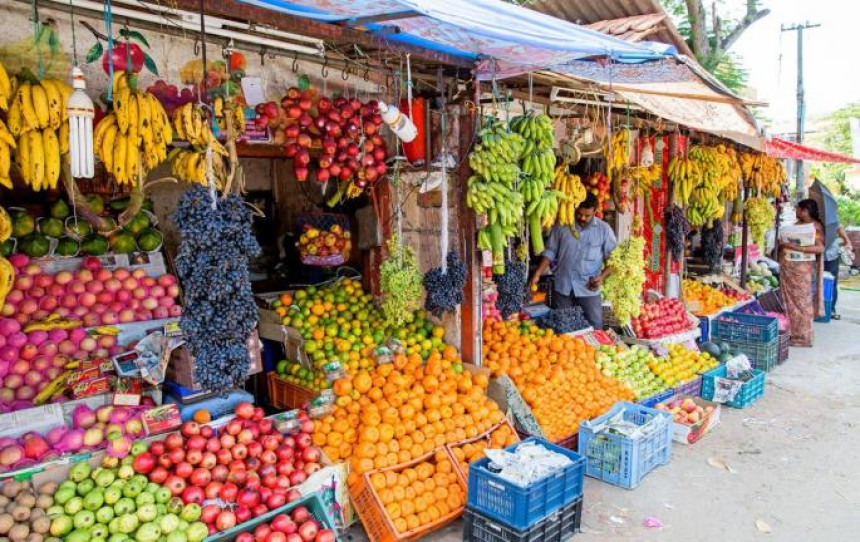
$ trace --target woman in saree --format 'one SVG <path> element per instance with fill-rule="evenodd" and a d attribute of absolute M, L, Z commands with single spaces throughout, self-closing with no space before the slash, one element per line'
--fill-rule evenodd
<path fill-rule="evenodd" d="M 817 203 L 811 199 L 805 199 L 798 203 L 796 210 L 797 225 L 814 224 L 816 233 L 814 244 L 805 246 L 783 241 L 779 241 L 780 283 L 783 300 L 791 326 L 790 346 L 811 347 L 813 340 L 813 322 L 816 312 L 815 299 L 820 299 L 820 295 L 813 297 L 812 284 L 814 276 L 821 277 L 821 255 L 824 250 L 824 230 L 821 222 Z M 791 259 L 791 252 L 807 255 L 816 255 L 815 259 Z"/>

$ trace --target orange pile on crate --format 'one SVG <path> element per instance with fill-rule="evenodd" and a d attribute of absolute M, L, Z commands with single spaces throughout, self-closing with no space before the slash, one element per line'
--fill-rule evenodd
<path fill-rule="evenodd" d="M 486 434 L 476 439 L 471 439 L 456 445 L 449 445 L 448 448 L 457 463 L 461 473 L 465 479 L 467 479 L 469 470 L 469 464 L 485 457 L 487 449 L 499 449 L 506 448 L 514 444 L 520 440 L 512 426 L 508 422 L 504 422 Z"/>
<path fill-rule="evenodd" d="M 316 423 L 313 440 L 332 461 L 349 461 L 351 468 L 349 484 L 355 482 L 358 476 L 371 470 L 402 464 L 434 451 L 438 447 L 476 437 L 500 422 L 504 416 L 495 403 L 486 396 L 488 377 L 480 373 L 475 374 L 464 368 L 456 349 L 450 346 L 431 353 L 424 365 L 420 354 L 395 355 L 393 362 L 358 372 L 334 383 L 335 404 L 331 412 Z"/>
<path fill-rule="evenodd" d="M 444 450 L 440 449 L 426 459 L 400 469 L 387 469 L 372 473 L 367 477 L 378 502 L 382 505 L 389 520 L 398 534 L 419 530 L 432 524 L 459 514 L 466 503 L 466 492 L 450 458 Z"/>
<path fill-rule="evenodd" d="M 682 295 L 689 310 L 696 316 L 708 316 L 713 315 L 725 308 L 730 307 L 738 303 L 738 299 L 728 295 L 718 289 L 691 279 L 685 279 L 682 284 Z"/>
<path fill-rule="evenodd" d="M 578 338 L 555 334 L 550 330 L 543 330 L 530 322 L 486 322 L 484 328 L 484 366 L 488 368 L 494 377 L 507 374 L 513 381 L 549 440 L 557 442 L 577 433 L 581 422 L 603 414 L 617 402 L 634 399 L 632 391 L 622 383 L 601 373 L 595 362 L 596 349 Z"/>

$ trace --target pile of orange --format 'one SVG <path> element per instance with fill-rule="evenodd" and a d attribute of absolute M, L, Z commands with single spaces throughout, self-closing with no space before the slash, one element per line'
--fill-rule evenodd
<path fill-rule="evenodd" d="M 454 443 L 478 436 L 500 422 L 504 416 L 495 403 L 486 396 L 488 377 L 479 373 L 473 374 L 462 366 L 455 348 L 446 346 L 441 353 L 434 351 L 423 364 L 420 354 L 395 355 L 392 363 L 382 364 L 370 370 L 361 370 L 350 376 L 335 382 L 333 388 L 336 398 L 332 411 L 315 424 L 313 440 L 332 461 L 350 461 L 352 478 L 368 471 L 401 464 L 418 458 L 447 443 Z"/>
<path fill-rule="evenodd" d="M 461 445 L 449 447 L 462 473 L 467 476 L 469 471 L 469 464 L 485 457 L 487 449 L 499 449 L 508 447 L 519 441 L 519 437 L 509 424 L 505 423 L 500 425 L 484 438 L 471 442 L 467 442 Z"/>
<path fill-rule="evenodd" d="M 556 335 L 550 330 L 543 330 L 531 323 L 505 322 L 486 322 L 484 328 L 484 365 L 496 376 L 507 374 L 519 390 L 549 440 L 557 442 L 577 433 L 581 422 L 606 413 L 617 401 L 632 400 L 634 395 L 629 388 L 613 378 L 603 375 L 595 363 L 596 350 L 581 339 L 562 335 Z"/>
<path fill-rule="evenodd" d="M 735 305 L 738 300 L 724 293 L 718 289 L 691 279 L 685 279 L 682 284 L 682 295 L 688 310 L 697 316 L 708 316 L 713 315 L 725 308 Z"/>
<path fill-rule="evenodd" d="M 371 486 L 379 501 L 383 505 L 390 520 L 400 535 L 421 528 L 462 510 L 466 501 L 466 493 L 453 466 L 450 458 L 444 450 L 439 450 L 431 457 L 413 466 L 409 466 L 402 469 L 392 469 L 374 473 L 369 476 Z"/>

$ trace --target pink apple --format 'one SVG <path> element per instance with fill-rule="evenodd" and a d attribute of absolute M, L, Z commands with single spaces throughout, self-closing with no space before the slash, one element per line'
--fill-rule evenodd
<path fill-rule="evenodd" d="M 14 289 L 18 290 L 23 291 L 29 290 L 33 285 L 33 278 L 25 275 L 20 275 L 16 277 L 14 284 Z"/>
<path fill-rule="evenodd" d="M 94 351 L 97 347 L 97 343 L 95 339 L 91 337 L 87 337 L 81 340 L 80 349 L 86 352 L 90 352 Z"/>
<path fill-rule="evenodd" d="M 132 270 L 131 276 L 139 280 L 145 277 L 146 277 L 146 273 L 144 269 L 142 268 L 138 268 L 133 271 Z"/>
<path fill-rule="evenodd" d="M 120 290 L 116 292 L 115 296 L 115 300 L 125 305 L 129 303 L 133 299 L 130 291 L 126 290 Z"/>
<path fill-rule="evenodd" d="M 74 316 L 78 317 L 82 317 L 83 316 L 89 312 L 89 308 L 85 306 L 81 305 L 79 305 L 73 308 L 71 312 Z"/>
<path fill-rule="evenodd" d="M 157 319 L 161 319 L 168 318 L 169 314 L 169 311 L 167 307 L 159 306 L 153 312 L 153 316 Z"/>
<path fill-rule="evenodd" d="M 94 279 L 92 271 L 86 268 L 82 268 L 77 271 L 76 275 L 77 279 L 85 283 L 88 283 Z"/>
<path fill-rule="evenodd" d="M 132 296 L 136 299 L 142 300 L 143 299 L 148 296 L 148 292 L 147 288 L 139 287 L 135 288 L 132 292 Z"/>
<path fill-rule="evenodd" d="M 98 294 L 104 290 L 104 283 L 97 281 L 93 280 L 88 282 L 86 287 L 88 291 L 94 294 Z"/>
<path fill-rule="evenodd" d="M 174 305 L 169 308 L 169 313 L 171 317 L 180 317 L 182 314 L 182 309 L 181 305 L 176 304 L 178 305 Z"/>
<path fill-rule="evenodd" d="M 135 312 L 131 309 L 123 309 L 119 314 L 119 321 L 122 323 L 129 323 L 135 321 Z"/>
<path fill-rule="evenodd" d="M 114 298 L 114 296 L 112 292 L 106 290 L 106 291 L 99 292 L 96 296 L 97 303 L 101 304 L 106 305 L 112 302 Z"/>
<path fill-rule="evenodd" d="M 131 276 L 130 271 L 126 268 L 119 268 L 113 271 L 113 277 L 121 281 L 123 281 Z"/>
<path fill-rule="evenodd" d="M 91 307 L 96 304 L 96 294 L 89 292 L 85 292 L 79 295 L 78 300 L 79 304 L 86 308 Z"/>
<path fill-rule="evenodd" d="M 133 277 L 129 277 L 125 279 L 124 279 L 122 283 L 123 283 L 123 288 L 126 290 L 134 290 L 139 285 L 138 280 Z"/>
<path fill-rule="evenodd" d="M 53 296 L 45 296 L 40 299 L 39 304 L 39 308 L 48 311 L 52 311 L 56 309 L 59 305 L 57 298 Z"/>
<path fill-rule="evenodd" d="M 86 290 L 86 286 L 83 282 L 75 280 L 69 283 L 67 287 L 67 292 L 74 294 L 78 294 L 82 293 Z"/>
<path fill-rule="evenodd" d="M 106 282 L 113 277 L 113 273 L 109 270 L 104 268 L 100 268 L 95 274 L 95 279 L 102 282 Z"/>
<path fill-rule="evenodd" d="M 148 297 L 143 299 L 141 303 L 142 307 L 148 310 L 153 310 L 159 306 L 159 300 L 152 297 Z"/>
<path fill-rule="evenodd" d="M 101 317 L 102 323 L 106 325 L 110 325 L 118 323 L 119 319 L 117 313 L 112 311 L 106 311 Z"/>
<path fill-rule="evenodd" d="M 82 321 L 83 325 L 87 327 L 91 327 L 99 325 L 101 321 L 99 314 L 93 313 L 89 313 L 83 316 Z"/>
<path fill-rule="evenodd" d="M 74 277 L 72 273 L 68 271 L 59 271 L 55 276 L 53 281 L 60 285 L 65 285 L 71 282 Z"/>

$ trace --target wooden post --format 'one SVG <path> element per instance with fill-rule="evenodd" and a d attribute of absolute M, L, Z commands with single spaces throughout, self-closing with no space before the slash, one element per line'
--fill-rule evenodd
<path fill-rule="evenodd" d="M 742 225 L 742 243 L 741 266 L 741 278 L 740 283 L 742 288 L 746 289 L 748 255 L 748 237 L 747 208 L 746 203 L 749 197 L 749 189 L 744 189 L 744 207 Z"/>
<path fill-rule="evenodd" d="M 461 308 L 461 353 L 464 362 L 481 365 L 481 330 L 481 284 L 482 278 L 480 252 L 477 248 L 477 232 L 475 215 L 466 205 L 467 181 L 472 172 L 466 157 L 471 149 L 473 136 L 476 131 L 476 123 L 479 122 L 477 109 L 473 114 L 464 106 L 459 119 L 459 146 L 457 155 L 460 165 L 455 174 L 458 220 L 462 237 L 461 247 L 463 260 L 466 265 L 466 281 L 464 289 L 464 301 Z"/>

